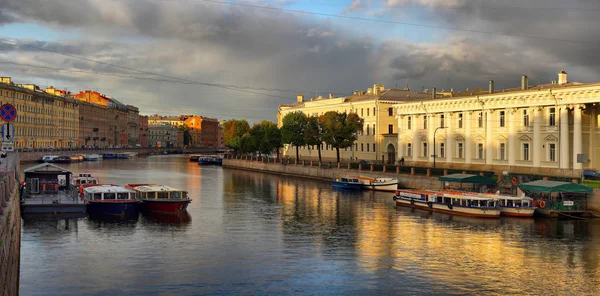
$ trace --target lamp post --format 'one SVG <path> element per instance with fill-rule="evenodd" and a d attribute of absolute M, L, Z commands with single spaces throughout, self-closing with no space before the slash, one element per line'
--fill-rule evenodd
<path fill-rule="evenodd" d="M 440 129 L 442 129 L 447 128 L 442 126 L 435 129 L 433 137 L 434 137 L 433 142 L 433 147 L 434 151 L 433 156 L 433 167 L 436 168 L 436 160 L 437 156 L 436 143 L 436 136 L 435 138 L 436 132 Z"/>

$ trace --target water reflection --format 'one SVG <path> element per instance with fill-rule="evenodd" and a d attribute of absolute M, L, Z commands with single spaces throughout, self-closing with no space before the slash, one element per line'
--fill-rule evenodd
<path fill-rule="evenodd" d="M 142 216 L 143 218 L 142 220 L 144 224 L 175 224 L 186 225 L 191 222 L 191 215 L 186 211 L 176 213 L 164 213 L 148 212 L 144 212 Z"/>

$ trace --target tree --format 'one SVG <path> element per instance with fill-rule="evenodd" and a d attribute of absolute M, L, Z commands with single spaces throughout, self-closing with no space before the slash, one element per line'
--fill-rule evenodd
<path fill-rule="evenodd" d="M 223 125 L 223 140 L 225 145 L 233 149 L 237 153 L 240 149 L 240 141 L 244 134 L 248 133 L 250 130 L 250 126 L 246 120 L 240 120 L 233 119 L 226 121 Z"/>
<path fill-rule="evenodd" d="M 299 146 L 305 145 L 305 141 L 304 134 L 307 127 L 307 116 L 303 113 L 299 111 L 289 113 L 283 118 L 282 123 L 281 133 L 282 137 L 282 142 L 286 144 L 290 144 L 296 147 L 296 159 L 299 160 Z"/>
<path fill-rule="evenodd" d="M 279 158 L 279 148 L 283 146 L 281 139 L 281 134 L 275 123 L 268 121 L 263 121 L 259 124 L 255 124 L 252 129 L 250 133 L 252 136 L 256 149 L 262 154 L 269 154 L 274 150 L 272 149 L 277 149 L 277 158 Z"/>
<path fill-rule="evenodd" d="M 307 145 L 315 145 L 317 146 L 319 162 L 323 161 L 322 160 L 321 153 L 321 148 L 323 141 L 322 125 L 321 124 L 318 117 L 312 116 L 307 118 L 307 127 L 305 133 L 305 141 Z"/>
<path fill-rule="evenodd" d="M 363 127 L 364 120 L 355 113 L 346 114 L 333 111 L 329 111 L 319 117 L 323 130 L 323 138 L 324 142 L 336 148 L 337 162 L 340 163 L 340 156 L 339 149 L 351 147 L 357 139 L 357 134 Z"/>
<path fill-rule="evenodd" d="M 256 151 L 257 149 L 256 148 L 255 141 L 250 132 L 243 134 L 239 139 L 238 142 L 239 147 L 238 148 L 241 153 L 251 153 Z"/>

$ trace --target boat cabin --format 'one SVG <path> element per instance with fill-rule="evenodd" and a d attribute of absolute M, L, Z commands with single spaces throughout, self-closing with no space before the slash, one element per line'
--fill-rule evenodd
<path fill-rule="evenodd" d="M 339 179 L 339 182 L 346 183 L 358 184 L 362 184 L 362 182 L 357 178 L 344 178 L 344 177 Z"/>
<path fill-rule="evenodd" d="M 93 201 L 126 200 L 136 200 L 136 192 L 130 189 L 128 189 L 122 186 L 112 185 L 96 185 L 96 186 L 83 187 L 82 193 L 84 198 L 89 201 Z"/>
<path fill-rule="evenodd" d="M 187 192 L 178 189 L 163 185 L 143 185 L 132 188 L 137 191 L 141 200 L 150 199 L 158 199 L 179 200 L 183 200 L 187 199 Z"/>
<path fill-rule="evenodd" d="M 88 184 L 98 184 L 99 182 L 97 178 L 93 177 L 92 176 L 91 174 L 87 173 L 80 173 L 78 176 L 78 177 L 73 178 L 73 182 L 72 182 L 74 186 L 78 186 Z"/>
<path fill-rule="evenodd" d="M 24 170 L 25 184 L 24 192 L 26 195 L 37 194 L 55 194 L 63 191 L 67 191 L 71 189 L 71 181 L 72 173 L 65 169 L 50 163 L 43 163 Z"/>

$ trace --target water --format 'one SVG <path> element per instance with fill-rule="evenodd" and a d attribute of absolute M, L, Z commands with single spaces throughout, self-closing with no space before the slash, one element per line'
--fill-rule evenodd
<path fill-rule="evenodd" d="M 331 190 L 330 183 L 212 167 L 201 167 L 180 156 L 157 156 L 132 160 L 111 160 L 65 165 L 76 173 L 90 172 L 105 183 L 135 183 L 156 182 L 187 189 L 193 200 L 184 216 L 141 216 L 135 221 L 92 221 L 85 218 L 23 222 L 21 260 L 20 295 L 108 295 L 289 294 L 294 293 L 327 295 L 358 294 L 524 294 L 597 295 L 600 290 L 600 221 L 563 221 L 519 219 L 481 220 L 395 207 L 390 194 L 373 192 L 351 193 Z"/>

